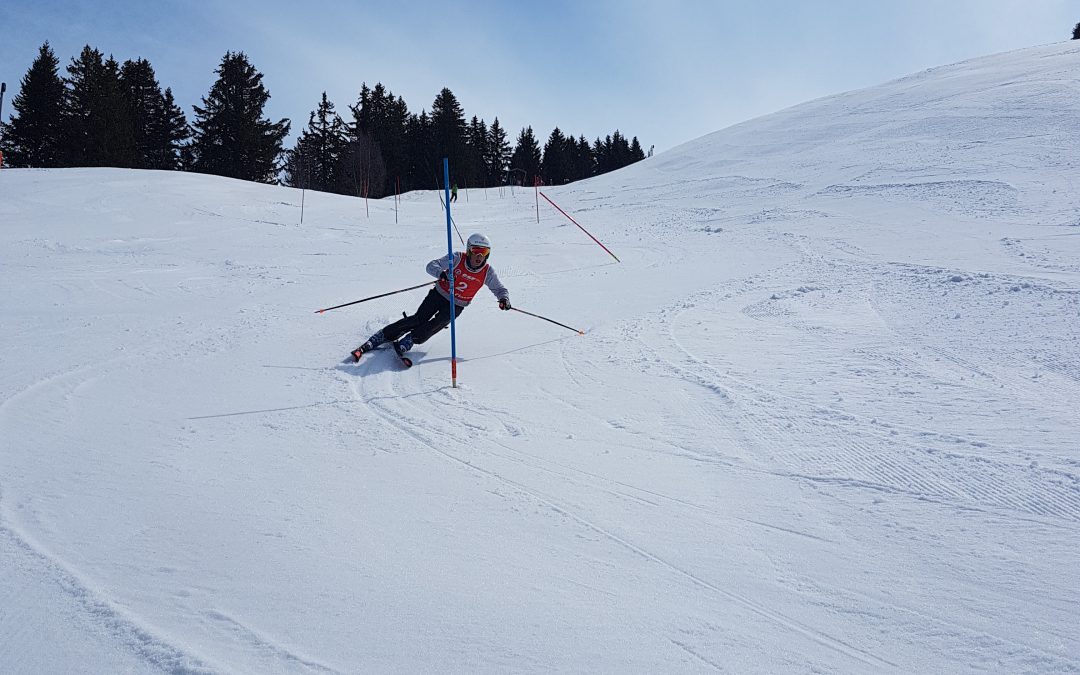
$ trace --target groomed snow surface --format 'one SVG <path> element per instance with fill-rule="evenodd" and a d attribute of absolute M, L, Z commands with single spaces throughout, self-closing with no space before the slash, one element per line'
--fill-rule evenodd
<path fill-rule="evenodd" d="M 316 309 L 427 281 L 423 266 L 446 251 L 445 217 L 434 191 L 372 202 L 308 192 L 300 225 L 300 191 L 199 175 L 103 169 L 1 171 L 0 184 L 0 671 L 11 673 L 728 672 L 1062 673 L 1080 671 L 1080 231 L 1080 42 L 983 58 L 814 102 L 712 134 L 619 172 L 545 192 L 615 252 L 618 264 L 543 200 L 523 189 L 463 190 L 452 212 L 463 234 L 484 232 L 515 306 L 582 329 L 584 336 L 516 312 L 501 312 L 485 289 L 458 322 L 458 388 L 451 388 L 449 330 L 414 349 L 418 365 L 406 371 L 385 351 L 348 366 L 340 361 L 370 333 L 419 304 L 420 290 L 319 315 Z"/>

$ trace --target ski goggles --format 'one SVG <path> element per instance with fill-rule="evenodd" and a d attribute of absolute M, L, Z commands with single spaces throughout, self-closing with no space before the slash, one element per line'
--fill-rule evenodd
<path fill-rule="evenodd" d="M 469 249 L 469 254 L 480 254 L 487 257 L 490 253 L 490 247 L 478 246 L 470 246 Z"/>

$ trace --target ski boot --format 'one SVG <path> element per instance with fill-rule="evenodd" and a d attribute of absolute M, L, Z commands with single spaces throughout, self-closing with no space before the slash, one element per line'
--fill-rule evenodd
<path fill-rule="evenodd" d="M 371 345 L 370 341 L 365 341 L 364 343 L 350 353 L 350 355 L 354 363 L 359 362 L 363 354 L 369 352 L 374 348 Z"/>
<path fill-rule="evenodd" d="M 406 353 L 413 347 L 413 340 L 411 335 L 407 335 L 393 342 L 393 346 L 395 351 L 398 355 L 403 365 L 407 368 L 413 365 L 412 359 Z"/>
<path fill-rule="evenodd" d="M 372 336 L 356 349 L 351 352 L 350 355 L 354 363 L 359 362 L 363 354 L 371 351 L 376 348 L 385 341 L 382 330 L 380 330 Z"/>

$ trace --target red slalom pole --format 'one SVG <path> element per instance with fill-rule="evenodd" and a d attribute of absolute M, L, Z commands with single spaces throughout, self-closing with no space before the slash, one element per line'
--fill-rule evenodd
<path fill-rule="evenodd" d="M 546 195 L 541 191 L 539 191 L 539 195 L 544 197 L 547 201 L 563 215 L 584 232 L 596 243 L 613 257 L 617 262 L 621 262 L 613 253 L 590 233 L 556 204 Z"/>

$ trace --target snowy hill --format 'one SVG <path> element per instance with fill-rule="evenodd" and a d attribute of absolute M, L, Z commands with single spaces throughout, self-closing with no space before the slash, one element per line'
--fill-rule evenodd
<path fill-rule="evenodd" d="M 458 323 L 459 388 L 451 389 L 448 332 L 415 349 L 418 365 L 406 372 L 385 352 L 345 366 L 340 360 L 371 332 L 419 304 L 420 290 L 318 315 L 316 309 L 424 282 L 424 263 L 446 252 L 444 218 L 436 192 L 406 194 L 395 221 L 395 204 L 308 193 L 301 226 L 299 191 L 196 175 L 99 169 L 0 172 L 0 663 L 2 672 L 1074 672 L 1080 669 L 1080 217 L 1075 187 L 1080 181 L 1080 43 L 1065 43 L 983 58 L 817 101 L 723 130 L 618 172 L 545 192 L 619 255 L 618 264 L 557 212 L 528 190 L 463 191 L 452 212 L 463 232 L 484 231 L 515 306 L 587 331 L 584 337 L 517 312 L 500 312 L 484 290 Z"/>

